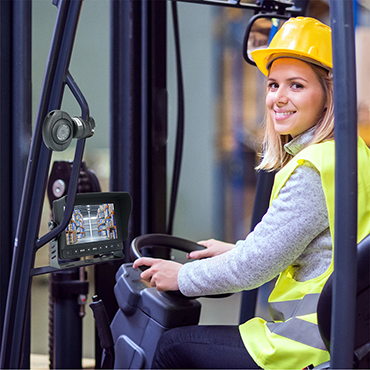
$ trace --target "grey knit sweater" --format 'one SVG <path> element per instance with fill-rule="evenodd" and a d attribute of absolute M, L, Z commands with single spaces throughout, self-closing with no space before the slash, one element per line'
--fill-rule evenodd
<path fill-rule="evenodd" d="M 262 285 L 275 277 L 290 265 L 294 266 L 294 278 L 298 281 L 305 281 L 316 277 L 326 271 L 330 264 L 332 256 L 332 242 L 329 227 L 328 213 L 325 198 L 319 173 L 311 163 L 306 161 L 303 165 L 297 167 L 267 211 L 260 223 L 248 235 L 245 240 L 238 241 L 232 250 L 217 256 L 187 263 L 181 267 L 178 277 L 178 283 L 180 291 L 187 296 L 218 294 L 222 293 L 253 289 Z M 285 149 L 289 153 L 295 155 L 306 146 L 312 137 L 314 131 L 310 129 L 286 144 Z"/>

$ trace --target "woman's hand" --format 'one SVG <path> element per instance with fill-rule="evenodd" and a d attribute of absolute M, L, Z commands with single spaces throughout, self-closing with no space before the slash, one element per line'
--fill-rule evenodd
<path fill-rule="evenodd" d="M 199 259 L 211 257 L 224 253 L 234 248 L 236 246 L 233 244 L 224 242 L 213 239 L 208 239 L 210 240 L 200 241 L 197 243 L 206 247 L 206 249 L 205 250 L 195 251 L 188 253 L 187 258 L 195 259 Z"/>
<path fill-rule="evenodd" d="M 182 264 L 172 261 L 153 258 L 144 257 L 139 259 L 135 260 L 133 267 L 136 268 L 140 266 L 150 266 L 150 268 L 141 273 L 141 278 L 149 283 L 151 287 L 156 287 L 158 291 L 174 291 L 179 290 L 177 279 L 178 274 Z"/>

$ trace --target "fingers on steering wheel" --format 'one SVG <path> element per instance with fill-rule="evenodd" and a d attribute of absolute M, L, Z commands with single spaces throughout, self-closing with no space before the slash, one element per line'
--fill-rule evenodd
<path fill-rule="evenodd" d="M 149 283 L 151 287 L 156 287 L 156 285 L 155 278 L 154 280 L 151 276 L 149 282 Z"/>
<path fill-rule="evenodd" d="M 150 268 L 148 268 L 148 269 L 142 272 L 140 276 L 143 280 L 150 281 L 151 281 L 152 276 L 152 272 Z"/>

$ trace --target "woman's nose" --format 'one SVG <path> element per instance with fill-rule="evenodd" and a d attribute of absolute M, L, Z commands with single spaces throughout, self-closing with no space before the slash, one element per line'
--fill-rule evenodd
<path fill-rule="evenodd" d="M 276 93 L 275 98 L 275 104 L 280 105 L 280 106 L 283 105 L 287 104 L 288 100 L 288 97 L 285 90 L 283 88 L 279 88 Z"/>

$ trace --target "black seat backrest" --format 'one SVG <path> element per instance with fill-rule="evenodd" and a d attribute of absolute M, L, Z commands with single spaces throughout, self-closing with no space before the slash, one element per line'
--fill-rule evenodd
<path fill-rule="evenodd" d="M 356 309 L 355 345 L 355 352 L 360 359 L 356 365 L 360 368 L 370 369 L 370 353 L 367 352 L 370 345 L 370 287 L 370 235 L 369 235 L 358 244 L 357 269 L 357 286 Z M 319 299 L 317 310 L 319 330 L 327 349 L 330 351 L 331 318 L 332 298 L 332 275 L 325 285 Z"/>

